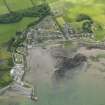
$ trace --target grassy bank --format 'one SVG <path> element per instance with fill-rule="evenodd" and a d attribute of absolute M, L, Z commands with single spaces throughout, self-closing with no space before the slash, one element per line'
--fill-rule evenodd
<path fill-rule="evenodd" d="M 12 80 L 11 76 L 10 75 L 10 69 L 12 68 L 13 64 L 11 56 L 11 54 L 5 50 L 1 49 L 0 50 L 0 87 L 3 87 L 9 84 Z"/>

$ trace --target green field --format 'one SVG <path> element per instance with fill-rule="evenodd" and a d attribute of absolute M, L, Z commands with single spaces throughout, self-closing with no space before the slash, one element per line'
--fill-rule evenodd
<path fill-rule="evenodd" d="M 18 31 L 24 31 L 24 30 L 27 26 L 29 24 L 35 21 L 37 18 L 24 18 L 24 19 L 17 23 L 9 24 L 0 24 L 0 44 L 7 42 L 11 37 L 15 36 L 17 30 Z"/>
<path fill-rule="evenodd" d="M 23 18 L 20 22 L 9 24 L 0 24 L 0 44 L 2 44 L 6 42 L 10 39 L 11 39 L 11 37 L 15 36 L 16 31 L 23 31 L 27 26 L 28 25 L 36 20 L 38 18 L 31 17 L 33 18 L 29 17 L 31 18 Z M 23 1 L 19 0 L 6 0 L 9 5 L 9 7 L 10 7 L 12 11 L 17 11 L 29 8 L 33 6 L 30 1 L 31 0 L 21 0 Z M 1 15 L 9 12 L 5 6 L 3 2 L 3 0 L 0 0 L 0 13 Z M 35 4 L 40 4 L 40 1 L 36 0 L 37 3 Z M 35 3 L 35 0 L 34 1 Z"/>
<path fill-rule="evenodd" d="M 29 8 L 33 6 L 31 2 L 29 1 L 31 0 L 6 0 L 8 4 L 12 11 L 15 11 Z M 0 0 L 0 14 L 8 13 L 8 11 L 4 4 L 3 0 Z M 42 1 L 40 3 L 40 0 L 33 0 L 36 5 L 41 3 Z"/>
<path fill-rule="evenodd" d="M 104 21 L 105 16 L 104 12 L 105 8 L 104 10 L 104 5 L 103 4 L 97 5 L 99 4 L 96 4 L 92 5 L 81 5 L 73 7 L 72 9 L 66 10 L 67 12 L 68 17 L 67 15 L 68 20 L 75 22 L 75 18 L 76 18 L 78 14 L 86 14 L 92 18 L 94 20 L 95 24 L 97 24 L 101 26 L 102 28 L 102 30 L 99 30 L 96 26 L 97 29 L 95 31 L 97 41 L 98 40 L 103 40 L 101 39 L 105 38 L 105 28 L 104 30 L 105 26 L 105 19 Z"/>

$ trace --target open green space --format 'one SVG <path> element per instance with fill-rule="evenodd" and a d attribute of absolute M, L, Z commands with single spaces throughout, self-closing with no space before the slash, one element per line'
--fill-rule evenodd
<path fill-rule="evenodd" d="M 24 31 L 27 26 L 28 25 L 36 20 L 38 18 L 25 18 L 20 21 L 20 22 L 12 24 L 0 24 L 0 44 L 7 42 L 8 40 L 14 36 L 15 36 L 17 30 L 18 31 Z"/>
<path fill-rule="evenodd" d="M 95 35 L 96 40 L 103 40 L 101 39 L 105 38 L 105 31 L 104 26 L 105 28 L 105 23 L 104 19 L 105 17 L 104 10 L 105 10 L 103 6 L 104 5 L 99 4 L 101 5 L 96 5 L 98 4 L 94 5 L 90 5 L 92 6 L 88 5 L 82 5 L 73 7 L 72 9 L 66 10 L 67 12 L 68 17 L 67 15 L 68 20 L 74 22 L 75 25 L 75 20 L 77 19 L 74 19 L 78 16 L 77 15 L 81 14 L 85 14 L 91 17 L 95 24 L 97 25 L 101 25 L 99 26 L 103 28 L 101 30 L 96 26 L 95 27 L 94 33 Z M 79 26 L 77 25 L 76 25 L 74 26 L 77 27 Z M 76 23 L 78 24 L 78 22 Z"/>
<path fill-rule="evenodd" d="M 16 32 L 19 31 L 17 32 L 22 32 L 26 29 L 28 25 L 34 22 L 34 23 L 38 21 L 41 18 L 47 15 L 47 9 L 46 11 L 47 6 L 43 4 L 44 5 L 39 6 L 41 5 L 37 6 L 38 5 L 34 6 L 35 8 L 30 7 L 32 8 L 27 7 L 27 9 L 23 9 L 23 11 L 21 8 L 21 11 L 17 10 L 19 11 L 15 11 L 15 13 L 10 13 L 8 12 L 9 15 L 4 15 L 0 17 L 1 18 L 0 21 L 1 25 L 0 23 L 0 44 L 4 44 L 6 42 L 10 40 L 8 39 L 11 39 L 14 35 L 15 37 Z M 20 15 L 19 16 L 19 17 L 16 16 Z"/>
<path fill-rule="evenodd" d="M 29 8 L 33 6 L 31 2 L 31 0 L 6 0 L 7 3 L 9 7 L 12 11 L 16 11 L 25 9 Z M 4 0 L 0 0 L 0 14 L 8 13 L 8 11 L 4 3 Z M 43 1 L 44 0 L 33 0 L 34 4 L 37 5 L 41 4 Z"/>

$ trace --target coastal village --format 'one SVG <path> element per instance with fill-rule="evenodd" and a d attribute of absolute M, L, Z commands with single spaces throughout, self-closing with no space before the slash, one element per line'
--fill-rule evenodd
<path fill-rule="evenodd" d="M 104 0 L 22 0 L 0 0 L 0 105 L 105 105 L 105 20 L 104 22 L 105 14 L 105 4 Z"/>
<path fill-rule="evenodd" d="M 41 21 L 41 22 L 36 25 L 29 28 L 26 36 L 27 36 L 27 40 L 24 42 L 25 46 L 26 47 L 20 48 L 20 54 L 14 53 L 13 54 L 14 63 L 14 67 L 12 68 L 10 72 L 12 77 L 13 77 L 14 82 L 9 86 L 10 90 L 14 91 L 18 94 L 23 95 L 32 99 L 33 100 L 37 101 L 39 97 L 35 96 L 35 91 L 36 93 L 34 86 L 31 86 L 33 85 L 29 83 L 25 81 L 24 82 L 24 77 L 26 73 L 30 71 L 30 62 L 27 62 L 27 56 L 29 50 L 35 48 L 37 48 L 39 46 L 46 49 L 46 45 L 50 47 L 54 47 L 53 45 L 55 44 L 55 48 L 56 46 L 60 46 L 63 44 L 60 42 L 65 42 L 67 40 L 74 40 L 74 41 L 79 38 L 79 40 L 81 40 L 81 38 L 85 38 L 89 37 L 93 38 L 94 37 L 93 34 L 88 33 L 84 34 L 85 35 L 79 34 L 74 32 L 72 27 L 69 24 L 65 23 L 63 28 L 64 32 L 62 33 L 56 23 L 51 16 L 47 16 L 46 18 Z M 87 46 L 86 45 L 90 47 L 103 49 L 104 48 L 104 44 L 103 42 L 100 46 L 96 41 L 96 44 L 88 43 L 80 41 L 81 42 L 79 44 L 83 46 Z M 58 44 L 56 44 L 57 41 Z M 59 41 L 60 43 L 60 44 L 58 43 Z M 24 58 L 25 56 L 26 58 Z M 81 35 L 83 36 L 80 36 Z M 48 44 L 49 43 L 51 44 Z M 22 53 L 24 54 L 21 54 Z"/>
<path fill-rule="evenodd" d="M 12 52 L 12 56 L 14 64 L 14 66 L 11 70 L 10 72 L 12 79 L 13 77 L 13 82 L 1 91 L 1 94 L 8 95 L 12 96 L 13 93 L 15 93 L 15 95 L 23 96 L 28 98 L 36 102 L 39 100 L 39 97 L 37 93 L 37 82 L 43 80 L 47 78 L 52 78 L 53 74 L 57 81 L 62 78 L 64 78 L 67 73 L 70 70 L 74 69 L 79 66 L 82 65 L 84 70 L 86 71 L 88 70 L 85 70 L 88 65 L 88 64 L 90 61 L 88 59 L 90 56 L 84 54 L 85 51 L 82 52 L 82 46 L 83 48 L 87 47 L 89 49 L 96 49 L 105 50 L 105 43 L 103 42 L 94 41 L 94 39 L 95 35 L 92 33 L 86 33 L 82 32 L 80 33 L 76 32 L 70 24 L 66 22 L 64 23 L 62 28 L 60 27 L 55 19 L 52 15 L 48 15 L 50 16 L 47 16 L 41 21 L 36 25 L 34 25 L 30 27 L 25 32 L 21 33 L 26 36 L 26 40 L 23 43 L 24 46 L 20 47 L 17 48 L 16 52 Z M 64 53 L 65 51 L 67 54 L 65 47 L 70 46 L 71 42 L 72 43 L 77 47 L 72 49 L 75 49 L 80 48 L 75 55 L 73 53 L 73 56 L 69 56 Z M 54 61 L 58 64 L 50 64 L 50 62 L 46 64 L 43 67 L 44 62 L 43 61 L 41 65 L 41 59 L 45 59 L 47 60 L 47 56 L 49 55 L 49 51 L 51 53 L 51 57 L 52 57 L 58 61 Z M 37 71 L 38 72 L 42 72 L 43 69 L 42 77 L 41 76 L 37 77 Z M 40 53 L 43 53 L 44 55 L 44 49 L 46 53 L 44 56 L 40 55 Z M 46 66 L 49 66 L 48 65 L 53 67 L 51 68 Z M 48 71 L 51 69 L 52 69 L 52 71 Z M 35 78 L 31 80 L 30 78 Z M 50 56 L 48 59 L 49 60 L 50 60 Z M 39 58 L 36 57 L 39 56 Z M 96 58 L 94 57 L 93 57 L 94 59 Z M 38 59 L 39 59 L 40 59 L 39 62 Z M 37 53 L 38 50 L 38 55 Z M 104 66 L 104 61 L 103 64 Z"/>

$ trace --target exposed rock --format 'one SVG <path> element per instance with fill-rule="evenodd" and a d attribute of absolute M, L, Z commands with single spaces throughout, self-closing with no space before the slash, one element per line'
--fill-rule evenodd
<path fill-rule="evenodd" d="M 60 77 L 64 77 L 66 72 L 76 67 L 77 67 L 82 64 L 82 63 L 87 61 L 87 57 L 82 54 L 77 54 L 72 58 L 68 58 L 64 57 L 66 58 L 63 57 L 63 60 L 61 64 L 60 62 L 60 64 L 56 71 L 55 72 L 55 76 L 59 78 Z"/>

